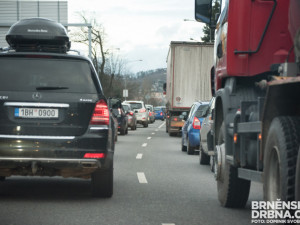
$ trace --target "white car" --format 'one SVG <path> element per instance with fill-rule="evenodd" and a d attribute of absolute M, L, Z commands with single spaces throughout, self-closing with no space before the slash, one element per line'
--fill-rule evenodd
<path fill-rule="evenodd" d="M 145 127 L 148 127 L 149 119 L 149 115 L 147 110 L 143 101 L 125 101 L 122 103 L 130 104 L 131 108 L 135 113 L 137 118 L 137 123 L 141 124 Z"/>

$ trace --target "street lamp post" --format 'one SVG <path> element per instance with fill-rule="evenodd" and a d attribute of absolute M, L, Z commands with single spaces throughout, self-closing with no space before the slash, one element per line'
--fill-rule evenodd
<path fill-rule="evenodd" d="M 124 82 L 123 96 L 125 99 L 126 102 L 126 99 L 128 96 L 127 81 L 126 77 L 125 75 Z M 137 59 L 139 60 L 133 60 L 127 61 L 127 63 L 138 62 L 144 61 L 141 59 Z"/>

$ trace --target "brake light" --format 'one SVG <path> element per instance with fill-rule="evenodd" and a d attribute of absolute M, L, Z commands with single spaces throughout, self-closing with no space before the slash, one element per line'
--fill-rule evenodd
<path fill-rule="evenodd" d="M 201 125 L 200 120 L 196 117 L 194 117 L 193 126 L 194 129 L 201 129 Z"/>
<path fill-rule="evenodd" d="M 160 115 L 163 116 L 163 113 L 161 111 Z"/>
<path fill-rule="evenodd" d="M 105 153 L 86 153 L 84 156 L 84 158 L 99 158 L 97 159 L 105 158 L 106 157 Z"/>
<path fill-rule="evenodd" d="M 93 113 L 92 118 L 90 122 L 91 125 L 109 125 L 109 110 L 106 102 L 102 99 L 101 100 L 97 102 Z"/>
<path fill-rule="evenodd" d="M 152 116 L 152 112 L 149 112 L 149 116 Z"/>
<path fill-rule="evenodd" d="M 133 112 L 129 112 L 129 115 L 133 116 Z"/>
<path fill-rule="evenodd" d="M 140 109 L 139 112 L 142 113 L 146 112 L 146 109 Z"/>
<path fill-rule="evenodd" d="M 178 121 L 178 118 L 176 117 L 172 119 L 175 121 Z"/>

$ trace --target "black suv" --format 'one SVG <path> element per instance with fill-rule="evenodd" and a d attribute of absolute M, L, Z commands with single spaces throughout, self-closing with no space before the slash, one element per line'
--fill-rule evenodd
<path fill-rule="evenodd" d="M 110 111 L 96 72 L 91 62 L 88 58 L 78 55 L 74 55 L 67 53 L 70 47 L 69 39 L 63 26 L 51 20 L 34 18 L 22 20 L 13 25 L 7 34 L 6 39 L 10 46 L 10 50 L 0 52 L 0 176 L 1 180 L 13 175 L 78 177 L 87 179 L 91 178 L 92 195 L 99 197 L 111 197 L 113 193 L 113 166 L 114 144 L 114 129 Z"/>

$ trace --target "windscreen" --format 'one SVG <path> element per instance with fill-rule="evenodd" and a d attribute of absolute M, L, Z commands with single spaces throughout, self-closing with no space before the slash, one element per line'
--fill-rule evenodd
<path fill-rule="evenodd" d="M 43 58 L 4 58 L 0 58 L 0 91 L 49 91 L 73 93 L 97 93 L 95 85 L 92 76 L 92 72 L 88 62 L 84 61 L 74 60 Z"/>

